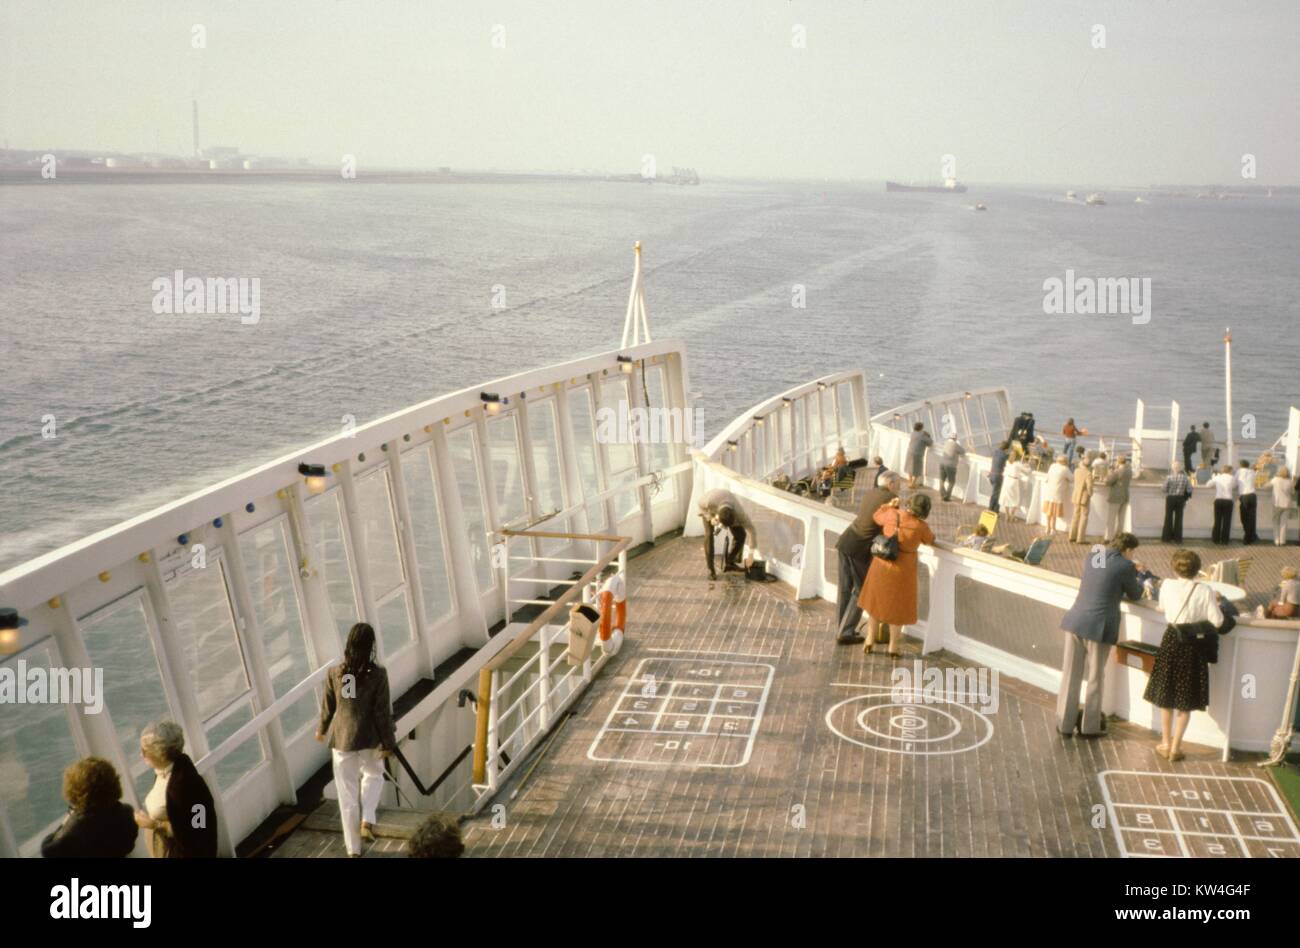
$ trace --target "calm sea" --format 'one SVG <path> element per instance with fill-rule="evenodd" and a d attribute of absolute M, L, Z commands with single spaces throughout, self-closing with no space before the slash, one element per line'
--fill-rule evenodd
<path fill-rule="evenodd" d="M 40 184 L 0 187 L 0 320 L 4 366 L 0 410 L 0 569 L 338 431 L 345 414 L 361 423 L 432 395 L 518 370 L 618 345 L 635 240 L 643 241 L 652 331 L 686 340 L 710 431 L 768 394 L 829 370 L 866 368 L 873 410 L 932 394 L 1002 383 L 1053 432 L 1069 414 L 1095 431 L 1126 431 L 1140 396 L 1160 422 L 1171 398 L 1181 401 L 1184 420 L 1207 420 L 1224 432 L 1222 331 L 1233 329 L 1236 414 L 1254 414 L 1260 447 L 1284 431 L 1287 405 L 1299 402 L 1296 302 L 1300 297 L 1300 202 L 1294 199 L 1203 200 L 1153 197 L 1146 205 L 1113 191 L 1105 208 L 1066 202 L 1059 191 L 972 188 L 965 196 L 885 194 L 881 186 L 708 182 L 698 187 L 572 182 L 382 184 L 360 181 L 318 182 Z M 155 315 L 152 282 L 179 269 L 192 276 L 259 278 L 261 322 L 249 327 L 236 316 Z M 1124 315 L 1045 315 L 1043 281 L 1069 270 L 1080 276 L 1151 278 L 1153 313 L 1145 326 Z M 806 287 L 806 308 L 791 306 L 795 284 Z M 41 437 L 46 416 L 54 416 L 56 438 Z M 494 287 L 504 287 L 505 309 L 492 308 Z"/>

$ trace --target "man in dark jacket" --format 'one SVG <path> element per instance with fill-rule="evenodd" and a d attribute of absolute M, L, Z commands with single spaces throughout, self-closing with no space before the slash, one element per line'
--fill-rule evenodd
<path fill-rule="evenodd" d="M 1120 603 L 1122 598 L 1139 600 L 1144 588 L 1137 575 L 1142 566 L 1132 559 L 1139 540 L 1129 532 L 1119 532 L 1103 552 L 1088 552 L 1077 599 L 1062 621 L 1062 629 L 1066 636 L 1061 681 L 1056 714 L 1056 727 L 1067 738 L 1077 729 L 1081 737 L 1096 737 L 1105 732 L 1101 709 L 1106 660 L 1111 646 L 1117 642 L 1121 620 Z M 1084 677 L 1086 681 L 1084 708 L 1079 712 L 1079 684 Z"/>
<path fill-rule="evenodd" d="M 1195 476 L 1196 466 L 1193 461 L 1193 457 L 1200 445 L 1200 438 L 1196 426 L 1192 423 L 1189 433 L 1183 438 L 1182 447 L 1184 469 L 1189 477 Z"/>
<path fill-rule="evenodd" d="M 863 612 L 857 603 L 872 559 L 870 549 L 873 540 L 882 530 L 873 520 L 874 512 L 897 497 L 900 481 L 899 474 L 888 472 L 882 476 L 881 485 L 867 490 L 863 497 L 855 520 L 840 536 L 836 544 L 838 559 L 838 584 L 837 607 L 839 620 L 837 643 L 846 645 L 863 643 L 864 639 L 856 630 Z"/>
<path fill-rule="evenodd" d="M 991 495 L 988 509 L 996 513 L 999 509 L 999 496 L 1005 468 L 1009 458 L 1010 441 L 1004 440 L 994 449 L 989 477 L 991 488 Z"/>

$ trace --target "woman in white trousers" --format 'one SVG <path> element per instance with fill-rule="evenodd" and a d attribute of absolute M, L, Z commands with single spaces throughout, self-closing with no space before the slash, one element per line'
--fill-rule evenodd
<path fill-rule="evenodd" d="M 317 740 L 329 742 L 345 846 L 350 857 L 360 857 L 362 840 L 374 840 L 373 827 L 383 788 L 383 760 L 397 747 L 386 670 L 375 661 L 375 633 L 368 623 L 356 623 L 349 632 L 342 662 L 330 669 L 322 702 L 320 722 L 316 735 Z"/>

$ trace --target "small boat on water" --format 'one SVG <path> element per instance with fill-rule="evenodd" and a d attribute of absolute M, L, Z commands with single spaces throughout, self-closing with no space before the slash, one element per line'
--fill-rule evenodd
<path fill-rule="evenodd" d="M 1139 196 L 1135 197 L 1134 203 L 1138 204 L 1142 204 L 1149 203 L 1143 197 L 1139 195 Z"/>
<path fill-rule="evenodd" d="M 1072 190 L 1067 190 L 1064 197 L 1068 200 L 1076 200 L 1077 196 L 1076 192 Z"/>
<path fill-rule="evenodd" d="M 1105 201 L 1100 193 L 1094 192 L 1088 195 L 1085 201 L 1086 205 L 1105 205 Z"/>
<path fill-rule="evenodd" d="M 978 211 L 983 211 L 987 210 L 987 206 L 982 203 L 977 203 L 973 206 L 973 210 Z"/>

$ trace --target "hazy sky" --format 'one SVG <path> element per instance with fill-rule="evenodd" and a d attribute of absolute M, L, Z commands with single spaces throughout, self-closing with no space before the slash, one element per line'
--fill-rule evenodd
<path fill-rule="evenodd" d="M 694 0 L 683 2 L 327 0 L 6 0 L 0 8 L 0 137 L 12 147 L 191 152 L 190 99 L 199 98 L 203 145 L 234 144 L 243 151 L 332 162 L 353 153 L 360 167 L 450 165 L 458 168 L 639 170 L 642 155 L 716 176 L 938 179 L 941 155 L 954 154 L 958 178 L 984 182 L 1115 184 L 1241 182 L 1242 154 L 1255 154 L 1259 184 L 1300 184 L 1300 1 L 1235 3 L 1176 0 L 976 2 L 913 0 Z M 206 49 L 191 48 L 195 23 L 206 29 Z M 1105 27 L 1105 49 L 1093 48 L 1095 24 Z M 806 47 L 794 46 L 796 24 L 804 29 Z"/>

